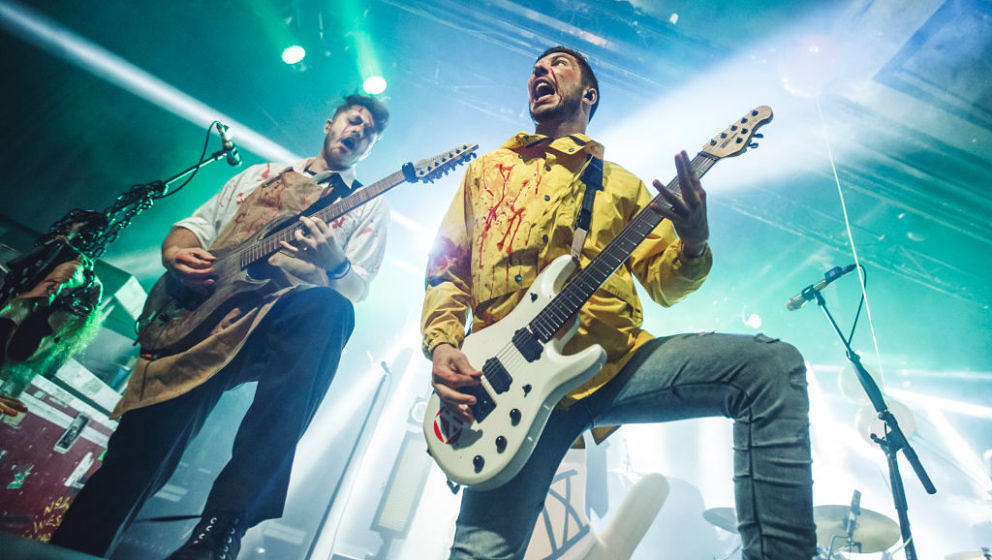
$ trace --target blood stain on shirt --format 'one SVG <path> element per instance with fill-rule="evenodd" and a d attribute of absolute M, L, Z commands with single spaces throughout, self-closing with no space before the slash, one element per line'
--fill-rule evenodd
<path fill-rule="evenodd" d="M 501 190 L 498 200 L 492 189 L 487 185 L 483 187 L 490 195 L 494 199 L 487 209 L 487 213 L 483 218 L 482 230 L 479 239 L 479 253 L 482 254 L 486 238 L 495 221 L 497 220 L 506 198 L 508 185 L 513 166 L 508 166 L 501 164 L 497 164 L 496 168 L 502 179 Z M 480 258 L 479 267 L 480 269 L 484 267 L 485 263 Z"/>

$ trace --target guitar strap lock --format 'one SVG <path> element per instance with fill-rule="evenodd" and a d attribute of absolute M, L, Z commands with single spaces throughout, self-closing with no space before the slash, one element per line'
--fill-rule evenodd
<path fill-rule="evenodd" d="M 578 264 L 591 221 L 596 191 L 603 189 L 602 183 L 603 179 L 603 163 L 601 159 L 595 157 L 590 154 L 587 158 L 579 179 L 585 186 L 581 205 L 575 221 L 573 240 L 571 248 L 571 256 Z"/>

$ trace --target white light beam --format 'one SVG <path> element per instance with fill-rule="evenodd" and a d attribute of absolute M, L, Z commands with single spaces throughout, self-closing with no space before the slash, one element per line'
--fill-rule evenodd
<path fill-rule="evenodd" d="M 204 126 L 216 119 L 229 126 L 237 133 L 238 145 L 272 161 L 296 161 L 301 157 L 230 117 L 212 108 L 103 48 L 74 33 L 42 15 L 18 3 L 7 0 L 0 0 L 0 26 L 12 34 L 111 83 L 161 107 L 198 126 Z"/>

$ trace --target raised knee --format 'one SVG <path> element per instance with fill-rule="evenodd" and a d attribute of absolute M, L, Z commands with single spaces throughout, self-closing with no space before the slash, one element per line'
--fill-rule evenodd
<path fill-rule="evenodd" d="M 766 398 L 770 403 L 779 403 L 792 400 L 793 396 L 804 396 L 806 387 L 806 370 L 804 360 L 798 349 L 791 344 L 759 334 L 755 338 L 754 350 L 748 363 L 754 387 L 753 393 L 756 399 Z"/>
<path fill-rule="evenodd" d="M 791 344 L 759 333 L 754 338 L 755 343 L 752 358 L 752 365 L 762 370 L 769 371 L 785 371 L 804 370 L 804 360 L 798 349 Z"/>

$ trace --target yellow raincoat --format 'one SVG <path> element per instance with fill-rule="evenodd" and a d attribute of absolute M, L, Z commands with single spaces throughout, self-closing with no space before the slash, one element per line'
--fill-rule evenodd
<path fill-rule="evenodd" d="M 586 186 L 577 178 L 588 155 L 603 158 L 603 146 L 581 133 L 555 139 L 535 134 L 518 133 L 497 150 L 484 155 L 469 165 L 460 188 L 442 222 L 427 268 L 425 298 L 422 315 L 423 349 L 429 359 L 435 346 L 445 342 L 459 348 L 464 337 L 465 323 L 471 311 L 473 333 L 503 318 L 515 307 L 541 270 L 557 257 L 570 253 L 573 228 Z M 631 277 L 635 275 L 654 301 L 666 307 L 676 303 L 700 286 L 711 268 L 712 256 L 708 247 L 700 257 L 688 258 L 681 254 L 681 244 L 670 221 L 664 220 L 632 254 L 626 263 L 581 307 L 579 331 L 565 349 L 568 354 L 598 342 L 607 352 L 608 362 L 599 374 L 564 398 L 566 403 L 588 396 L 616 375 L 637 347 L 654 337 L 642 329 L 642 308 Z M 641 180 L 616 164 L 604 161 L 603 190 L 597 192 L 589 232 L 580 257 L 582 267 L 595 257 L 652 198 Z"/>

